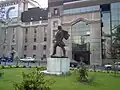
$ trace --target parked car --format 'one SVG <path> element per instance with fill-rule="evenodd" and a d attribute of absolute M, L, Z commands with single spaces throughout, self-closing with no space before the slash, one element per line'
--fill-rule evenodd
<path fill-rule="evenodd" d="M 113 66 L 112 65 L 108 63 L 109 64 L 104 65 L 104 68 L 107 70 L 111 70 Z"/>
<path fill-rule="evenodd" d="M 120 71 L 120 62 L 115 62 L 115 69 Z"/>
<path fill-rule="evenodd" d="M 27 62 L 35 62 L 35 59 L 31 57 L 27 57 L 23 59 L 20 59 L 20 61 Z"/>
<path fill-rule="evenodd" d="M 13 62 L 13 58 L 11 57 L 0 57 L 0 61 L 3 62 Z"/>
<path fill-rule="evenodd" d="M 77 61 L 73 60 L 71 60 L 70 63 L 70 67 L 78 67 L 79 63 Z"/>

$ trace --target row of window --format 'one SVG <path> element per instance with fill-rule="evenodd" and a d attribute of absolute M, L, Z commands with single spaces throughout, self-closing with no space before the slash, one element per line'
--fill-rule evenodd
<path fill-rule="evenodd" d="M 25 28 L 25 34 L 28 34 L 28 28 Z M 34 32 L 36 35 L 37 31 L 37 28 L 34 28 Z"/>
<path fill-rule="evenodd" d="M 76 8 L 64 10 L 64 14 L 71 14 L 80 13 L 87 12 L 96 11 L 100 10 L 100 9 L 99 5 L 95 6 L 92 6 L 79 8 Z"/>
<path fill-rule="evenodd" d="M 25 39 L 25 43 L 28 43 L 28 40 L 26 36 Z M 34 37 L 34 42 L 37 42 L 37 40 L 35 36 Z M 47 37 L 44 37 L 44 41 L 47 41 Z"/>
<path fill-rule="evenodd" d="M 34 28 L 34 42 L 37 42 L 37 38 L 36 40 L 37 36 L 36 38 L 37 34 L 36 36 L 37 30 L 37 28 Z M 28 41 L 27 36 L 28 32 L 28 28 L 25 28 L 25 32 L 26 36 L 25 39 L 25 43 L 29 42 Z M 44 26 L 44 41 L 47 41 L 47 36 L 46 38 L 47 34 L 45 29 L 46 29 Z"/>
<path fill-rule="evenodd" d="M 37 32 L 37 27 L 35 27 L 34 30 L 34 34 L 38 33 Z M 25 34 L 28 34 L 28 28 L 25 28 Z M 44 27 L 44 34 L 46 34 L 46 27 Z"/>
<path fill-rule="evenodd" d="M 47 57 L 45 54 L 44 54 L 41 59 L 42 60 Z M 36 56 L 37 55 L 33 54 L 33 58 L 36 58 Z M 24 58 L 28 57 L 26 56 L 28 55 L 24 54 Z"/>
<path fill-rule="evenodd" d="M 36 45 L 33 45 L 33 50 L 36 50 Z M 46 44 L 45 46 L 44 44 L 43 49 L 46 50 L 47 48 Z M 25 45 L 24 48 L 24 50 L 27 50 L 27 45 Z"/>

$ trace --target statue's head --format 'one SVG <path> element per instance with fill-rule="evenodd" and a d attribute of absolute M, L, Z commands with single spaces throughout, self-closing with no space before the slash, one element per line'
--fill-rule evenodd
<path fill-rule="evenodd" d="M 58 26 L 58 30 L 62 30 L 62 27 L 60 26 Z"/>

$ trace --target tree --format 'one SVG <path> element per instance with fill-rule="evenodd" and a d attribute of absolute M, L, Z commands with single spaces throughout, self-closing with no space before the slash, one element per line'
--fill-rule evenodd
<path fill-rule="evenodd" d="M 79 68 L 80 80 L 82 82 L 87 82 L 88 80 L 88 75 L 87 70 L 84 63 L 82 62 Z"/>
<path fill-rule="evenodd" d="M 114 58 L 120 59 L 120 25 L 117 26 L 113 29 L 114 33 L 112 33 L 112 37 L 113 37 L 111 51 L 111 56 Z M 114 59 L 113 63 L 114 61 L 114 74 L 116 77 L 117 71 L 115 66 L 115 62 L 116 62 Z"/>

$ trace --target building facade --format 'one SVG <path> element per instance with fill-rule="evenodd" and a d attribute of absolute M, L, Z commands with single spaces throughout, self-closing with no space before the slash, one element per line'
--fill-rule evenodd
<path fill-rule="evenodd" d="M 49 50 L 47 46 L 49 45 L 47 41 L 47 31 L 48 27 L 47 29 L 48 24 L 46 23 L 39 24 L 39 23 L 37 24 L 29 25 L 25 25 L 25 27 L 23 29 L 23 52 L 24 50 L 23 55 L 24 53 L 23 57 L 25 58 L 26 57 L 32 57 L 40 60 L 42 59 L 46 59 L 48 57 L 49 51 Z"/>
<path fill-rule="evenodd" d="M 7 56 L 5 55 L 9 56 L 11 52 L 12 53 L 15 53 L 21 56 L 22 52 L 21 48 L 22 46 L 22 34 L 21 28 L 19 24 L 20 22 L 21 17 L 21 13 L 26 9 L 28 9 L 24 7 L 23 8 L 24 4 L 22 1 L 24 0 L 10 0 L 8 1 L 1 1 L 0 4 L 0 20 L 4 22 L 5 23 L 2 23 L 0 28 L 1 32 L 0 35 L 1 33 L 1 40 L 0 45 L 1 43 L 0 52 L 0 56 Z M 19 40 L 20 37 L 21 39 L 21 40 Z M 17 40 L 18 40 L 20 41 L 18 42 Z"/>
<path fill-rule="evenodd" d="M 37 21 L 25 22 L 21 22 L 21 13 L 28 10 L 28 1 L 30 0 L 26 0 L 26 3 L 24 0 L 8 0 L 10 1 L 5 1 L 0 3 L 1 14 L 2 12 L 3 8 L 4 10 L 3 14 L 4 15 L 0 14 L 1 20 L 2 21 L 4 21 L 4 23 L 1 23 L 0 26 L 0 56 L 11 56 L 9 55 L 14 54 L 14 57 L 18 57 L 17 56 L 20 58 L 31 57 L 38 59 L 36 60 L 46 60 L 46 56 L 47 58 L 49 53 L 47 45 L 49 45 L 47 41 L 47 29 L 48 24 L 46 20 Z"/>
<path fill-rule="evenodd" d="M 1 24 L 0 33 L 0 42 L 0 56 L 7 55 L 11 53 L 15 53 L 15 55 L 21 58 L 28 57 L 32 57 L 40 60 L 44 58 L 50 57 L 53 51 L 54 37 L 57 31 L 57 26 L 60 25 L 70 34 L 70 38 L 68 40 L 64 40 L 64 41 L 66 45 L 65 47 L 67 52 L 67 56 L 71 59 L 73 59 L 79 61 L 83 60 L 86 64 L 97 65 L 101 65 L 106 63 L 111 62 L 111 54 L 110 52 L 113 39 L 112 34 L 112 33 L 120 23 L 120 17 L 119 13 L 120 7 L 120 0 L 48 0 L 48 10 L 49 8 L 48 16 L 48 20 L 32 21 L 33 19 L 32 17 L 30 22 L 21 22 L 21 12 L 29 10 L 28 9 L 28 3 L 23 2 L 23 0 L 10 0 L 8 4 L 8 1 L 2 3 L 0 8 L 3 13 L 0 16 L 6 23 L 5 24 Z M 60 48 L 57 48 L 57 55 L 62 55 L 62 52 Z M 11 8 L 15 8 L 12 11 L 11 10 L 10 12 Z"/>
<path fill-rule="evenodd" d="M 93 65 L 101 65 L 107 62 L 108 63 L 111 56 L 110 51 L 112 43 L 112 31 L 114 28 L 116 26 L 120 24 L 119 21 L 119 14 L 120 0 L 48 0 L 49 13 L 48 18 L 49 16 L 48 22 L 48 26 L 51 30 L 48 32 L 52 34 L 49 36 L 51 43 L 51 50 L 52 50 L 54 34 L 56 30 L 56 26 L 58 25 L 62 25 L 63 27 L 63 29 L 67 30 L 71 36 L 66 42 L 67 54 L 69 58 L 77 60 L 83 60 L 85 63 Z M 61 52 L 59 49 L 58 53 L 61 54 Z"/>

